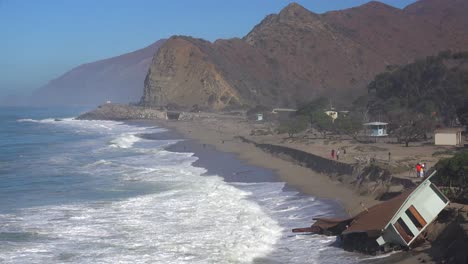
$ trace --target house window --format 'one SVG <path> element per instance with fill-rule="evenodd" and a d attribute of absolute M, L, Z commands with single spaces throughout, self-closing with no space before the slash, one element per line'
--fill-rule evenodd
<path fill-rule="evenodd" d="M 445 205 L 448 201 L 447 198 L 443 196 L 437 188 L 436 188 L 431 182 L 430 187 L 433 191 L 440 199 Z"/>
<path fill-rule="evenodd" d="M 427 223 L 424 219 L 412 204 L 405 212 L 406 214 L 412 222 L 418 229 L 419 230 L 421 230 Z"/>
<path fill-rule="evenodd" d="M 394 222 L 394 226 L 395 228 L 403 239 L 404 239 L 406 243 L 409 243 L 414 237 L 414 235 L 403 220 L 401 219 L 403 218 L 399 218 L 395 224 Z"/>

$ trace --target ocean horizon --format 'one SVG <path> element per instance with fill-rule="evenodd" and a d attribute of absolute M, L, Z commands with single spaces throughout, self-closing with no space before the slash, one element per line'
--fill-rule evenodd
<path fill-rule="evenodd" d="M 336 238 L 313 235 L 298 235 L 291 233 L 291 228 L 309 226 L 313 217 L 334 215 L 341 210 L 336 203 L 305 195 L 277 180 L 273 172 L 246 164 L 232 155 L 205 148 L 166 129 L 147 122 L 141 123 L 106 121 L 86 121 L 72 119 L 84 110 L 79 108 L 21 108 L 1 107 L 0 112 L 0 249 L 0 263 L 357 263 L 368 262 L 373 259 L 356 253 L 346 252 L 336 246 Z"/>

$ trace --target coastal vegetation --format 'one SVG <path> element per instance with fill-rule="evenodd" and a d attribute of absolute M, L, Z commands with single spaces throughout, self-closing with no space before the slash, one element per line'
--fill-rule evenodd
<path fill-rule="evenodd" d="M 305 131 L 308 128 L 309 124 L 307 116 L 302 115 L 298 115 L 281 121 L 277 130 L 279 134 L 286 133 L 291 137 L 294 137 L 295 134 Z"/>
<path fill-rule="evenodd" d="M 384 116 L 399 126 L 420 121 L 427 122 L 434 121 L 441 125 L 451 126 L 457 124 L 457 113 L 463 116 L 468 96 L 468 52 L 453 53 L 449 51 L 445 51 L 436 56 L 430 56 L 402 66 L 389 66 L 385 72 L 378 74 L 368 86 L 368 107 L 371 114 Z M 411 120 L 401 120 L 402 112 L 409 116 Z"/>
<path fill-rule="evenodd" d="M 362 124 L 355 114 L 343 116 L 335 120 L 334 120 L 328 115 L 323 111 L 328 107 L 329 103 L 329 99 L 324 97 L 320 97 L 299 107 L 297 113 L 308 117 L 312 128 L 319 132 L 325 139 L 327 133 L 342 134 L 351 135 L 349 136 L 355 137 L 362 127 Z"/>
<path fill-rule="evenodd" d="M 402 66 L 388 66 L 386 71 L 377 75 L 373 81 L 367 86 L 368 94 L 359 98 L 353 103 L 355 113 L 367 113 L 371 118 L 385 120 L 389 123 L 388 130 L 398 141 L 404 143 L 407 147 L 410 142 L 426 138 L 426 134 L 433 131 L 435 127 L 453 126 L 462 124 L 466 126 L 468 118 L 468 52 L 458 52 L 444 51 L 435 56 L 430 56 Z"/>
<path fill-rule="evenodd" d="M 468 204 L 468 173 L 467 175 L 468 167 L 468 151 L 465 151 L 457 153 L 453 157 L 440 160 L 435 166 L 438 172 L 436 176 L 433 180 L 437 185 L 444 186 L 443 189 L 447 197 L 454 202 Z"/>

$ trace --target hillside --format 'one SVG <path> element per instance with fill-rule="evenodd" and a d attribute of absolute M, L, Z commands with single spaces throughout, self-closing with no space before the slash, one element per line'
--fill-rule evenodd
<path fill-rule="evenodd" d="M 370 113 L 376 117 L 386 118 L 394 123 L 399 123 L 394 119 L 398 119 L 401 114 L 406 115 L 413 113 L 418 116 L 425 116 L 429 118 L 439 125 L 450 126 L 456 125 L 457 113 L 461 113 L 461 109 L 468 103 L 468 52 L 453 53 L 449 51 L 445 51 L 436 56 L 430 56 L 423 59 L 419 59 L 412 63 L 406 65 L 391 67 L 386 71 L 377 75 L 375 79 L 369 84 L 367 99 L 361 99 L 357 101 L 367 100 Z M 424 120 L 427 123 L 431 120 Z"/>
<path fill-rule="evenodd" d="M 365 88 L 375 75 L 385 70 L 386 66 L 411 62 L 416 58 L 424 57 L 448 49 L 458 51 L 468 48 L 468 32 L 461 30 L 452 31 L 432 23 L 427 23 L 427 19 L 442 5 L 452 16 L 452 21 L 465 21 L 468 8 L 465 3 L 458 0 L 439 1 L 431 0 L 421 0 L 416 7 L 409 6 L 404 9 L 399 9 L 377 2 L 371 2 L 358 7 L 321 14 L 316 14 L 295 3 L 288 5 L 278 14 L 269 15 L 241 39 L 218 40 L 213 43 L 199 39 L 175 35 L 166 42 L 155 56 L 145 81 L 145 90 L 141 102 L 145 106 L 167 106 L 190 109 L 194 106 L 215 110 L 232 107 L 261 105 L 283 107 L 293 107 L 300 103 L 322 96 L 330 97 L 335 102 L 348 101 L 365 93 Z"/>
<path fill-rule="evenodd" d="M 408 6 L 404 9 L 406 13 L 416 16 L 420 18 L 424 19 L 425 23 L 429 23 L 435 25 L 440 29 L 447 32 L 454 32 L 453 36 L 457 36 L 457 32 L 461 32 L 468 33 L 468 17 L 466 14 L 466 10 L 468 10 L 468 1 L 464 0 L 451 0 L 448 4 L 446 0 L 425 0 L 416 2 Z"/>
<path fill-rule="evenodd" d="M 111 58 L 81 65 L 69 71 L 33 92 L 30 101 L 30 105 L 98 105 L 108 100 L 121 103 L 138 102 L 142 95 L 143 87 L 143 82 L 154 55 L 165 40 L 160 40 L 147 47 L 136 51 Z"/>

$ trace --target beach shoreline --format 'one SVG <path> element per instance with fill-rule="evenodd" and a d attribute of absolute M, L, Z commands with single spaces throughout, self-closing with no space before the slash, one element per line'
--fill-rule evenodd
<path fill-rule="evenodd" d="M 346 217 L 354 215 L 362 211 L 364 206 L 373 205 L 380 202 L 370 196 L 360 195 L 348 185 L 333 181 L 328 175 L 315 172 L 308 168 L 301 166 L 290 160 L 280 158 L 263 151 L 252 144 L 240 140 L 238 131 L 223 130 L 219 129 L 215 130 L 205 123 L 192 120 L 181 121 L 161 120 L 151 120 L 150 123 L 168 129 L 171 134 L 186 139 L 169 147 L 166 150 L 179 152 L 186 151 L 194 151 L 194 155 L 198 157 L 205 149 L 230 155 L 235 159 L 261 169 L 269 170 L 274 173 L 275 181 L 283 182 L 303 195 L 316 198 L 330 205 L 334 208 L 330 217 Z M 422 259 L 430 259 L 429 254 L 422 252 L 417 253 L 402 251 L 387 254 L 383 256 L 366 258 L 364 254 L 361 263 L 373 263 L 377 264 L 394 263 L 409 264 L 418 262 Z M 203 155 L 192 165 L 204 167 L 210 172 L 213 166 L 205 163 L 207 158 Z M 272 180 L 251 175 L 253 179 L 242 179 L 242 181 L 250 181 Z M 231 181 L 226 174 L 220 173 L 227 182 Z M 310 223 L 313 222 L 313 214 L 311 214 Z M 239 180 L 238 176 L 233 178 Z"/>
<path fill-rule="evenodd" d="M 376 260 L 365 255 L 357 253 L 345 252 L 332 245 L 336 243 L 335 238 L 323 238 L 318 235 L 308 239 L 309 234 L 301 234 L 297 236 L 291 232 L 292 228 L 311 225 L 314 217 L 347 217 L 347 212 L 339 201 L 318 196 L 314 194 L 306 193 L 288 183 L 274 170 L 267 166 L 258 166 L 257 158 L 248 160 L 240 158 L 239 153 L 218 148 L 215 144 L 211 144 L 194 137 L 189 137 L 173 127 L 159 122 L 148 121 L 136 122 L 137 125 L 149 126 L 155 125 L 168 131 L 148 134 L 139 134 L 138 136 L 148 140 L 179 140 L 178 142 L 165 147 L 165 151 L 184 153 L 192 153 L 198 159 L 191 165 L 207 170 L 203 175 L 209 177 L 220 177 L 228 184 L 237 188 L 244 185 L 263 186 L 263 184 L 275 184 L 285 185 L 281 189 L 279 196 L 290 197 L 291 201 L 302 201 L 301 204 L 307 206 L 296 208 L 292 203 L 286 206 L 280 205 L 275 209 L 286 210 L 285 217 L 278 218 L 277 214 L 259 200 L 256 194 L 250 194 L 248 199 L 258 205 L 283 228 L 282 235 L 273 251 L 267 255 L 254 260 L 254 263 L 271 263 L 280 256 L 284 256 L 285 244 L 297 250 L 297 244 L 309 245 L 320 240 L 329 241 L 322 244 L 315 244 L 319 247 L 325 246 L 324 250 L 331 251 L 337 251 L 362 263 L 374 263 Z M 245 147 L 254 147 L 249 144 L 240 142 Z M 262 155 L 271 155 L 262 151 Z M 291 248 L 288 252 L 293 252 Z"/>
<path fill-rule="evenodd" d="M 248 164 L 270 170 L 277 174 L 279 180 L 296 189 L 306 195 L 316 197 L 320 199 L 333 201 L 341 206 L 345 213 L 337 215 L 340 216 L 349 216 L 358 213 L 362 210 L 362 204 L 369 206 L 377 202 L 372 197 L 359 195 L 356 192 L 340 182 L 334 181 L 326 174 L 316 172 L 308 168 L 301 166 L 293 161 L 280 158 L 264 151 L 249 143 L 241 141 L 238 137 L 245 135 L 234 130 L 216 129 L 204 122 L 199 122 L 191 120 L 186 121 L 156 120 L 153 121 L 156 125 L 170 129 L 181 135 L 182 137 L 199 142 L 200 146 L 211 146 L 218 151 L 234 154 L 238 158 Z"/>

